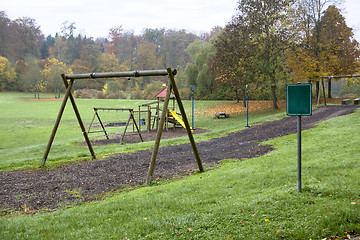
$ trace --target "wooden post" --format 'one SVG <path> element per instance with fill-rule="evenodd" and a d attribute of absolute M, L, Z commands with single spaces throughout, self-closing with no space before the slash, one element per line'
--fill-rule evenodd
<path fill-rule="evenodd" d="M 159 105 L 160 107 L 160 101 L 158 101 L 156 111 L 156 129 L 158 129 L 159 123 L 160 109 Z"/>
<path fill-rule="evenodd" d="M 88 134 L 90 132 L 91 128 L 92 125 L 95 118 L 97 114 L 97 111 L 94 107 L 94 114 L 92 119 L 88 128 Z"/>
<path fill-rule="evenodd" d="M 320 89 L 320 85 L 319 81 L 316 82 L 316 86 L 317 96 L 316 94 L 317 98 L 317 106 L 321 105 L 320 104 L 320 95 L 321 97 Z"/>
<path fill-rule="evenodd" d="M 147 176 L 146 183 L 146 184 L 150 185 L 151 183 L 157 156 L 158 151 L 160 144 L 161 137 L 163 129 L 169 101 L 171 90 L 171 84 L 168 84 L 168 86 L 164 102 L 163 106 L 163 110 L 161 116 L 156 138 L 153 151 L 151 160 Z"/>
<path fill-rule="evenodd" d="M 191 129 L 186 116 L 185 110 L 181 101 L 180 95 L 177 88 L 174 78 L 174 76 L 170 68 L 168 68 L 169 82 L 168 86 L 161 116 L 159 126 L 152 156 L 149 168 L 147 177 L 146 184 L 150 185 L 152 180 L 157 155 L 160 144 L 161 137 L 163 129 L 166 116 L 168 113 L 168 106 L 170 98 L 171 90 L 173 89 L 175 97 L 179 107 L 189 138 L 200 172 L 204 172 L 204 171 L 200 157 L 192 134 Z"/>
<path fill-rule="evenodd" d="M 130 112 L 129 117 L 126 124 L 124 131 L 122 136 L 120 144 L 121 143 L 123 143 L 123 140 L 125 136 L 127 130 L 128 124 L 129 126 L 130 121 L 132 118 L 131 114 L 131 110 L 129 110 Z"/>
<path fill-rule="evenodd" d="M 97 109 L 95 111 L 95 108 L 94 108 L 96 115 L 103 130 L 107 139 L 109 139 L 109 137 L 103 124 L 98 114 Z M 90 126 L 89 129 L 90 131 Z"/>
<path fill-rule="evenodd" d="M 321 79 L 322 88 L 323 90 L 324 103 L 325 107 L 327 105 L 326 100 L 326 99 L 325 84 L 323 79 Z"/>
<path fill-rule="evenodd" d="M 141 124 L 142 126 L 141 122 L 142 124 L 141 119 L 141 105 L 138 106 L 139 108 L 138 118 L 139 122 L 139 130 L 141 133 Z"/>
<path fill-rule="evenodd" d="M 121 140 L 121 144 L 122 143 L 124 138 L 126 134 L 127 129 L 131 119 L 133 122 L 133 127 L 134 129 L 134 124 L 137 130 L 137 132 L 142 142 L 143 142 L 143 139 L 139 128 L 136 122 L 134 114 L 133 109 L 129 109 L 131 108 L 125 110 L 130 110 L 129 111 L 129 117 L 126 124 Z M 122 109 L 124 110 L 126 109 Z M 134 133 L 134 130 L 133 131 Z"/>
<path fill-rule="evenodd" d="M 49 140 L 43 157 L 43 161 L 41 167 L 41 168 L 44 167 L 45 164 L 51 147 L 61 119 L 67 102 L 69 96 L 71 92 L 71 89 L 73 85 L 74 81 L 72 80 L 71 79 L 70 84 L 66 84 L 66 92 L 56 120 Z M 64 78 L 63 74 L 62 77 Z"/>
<path fill-rule="evenodd" d="M 178 91 L 177 87 L 175 83 L 174 76 L 172 73 L 170 68 L 168 68 L 168 70 L 171 86 L 173 87 L 173 91 L 180 110 L 184 124 L 185 124 L 189 139 L 198 165 L 199 169 L 200 172 L 204 172 L 203 166 L 195 142 L 189 123 L 187 118 L 186 113 L 181 100 L 180 95 Z"/>
<path fill-rule="evenodd" d="M 133 121 L 133 126 L 134 124 L 136 128 L 139 136 L 142 142 L 143 142 L 143 139 L 141 134 L 140 129 L 137 124 L 135 118 L 133 110 L 131 110 L 130 113 L 131 116 Z M 140 125 L 140 122 L 139 123 Z"/>
<path fill-rule="evenodd" d="M 78 122 L 82 131 L 83 135 L 88 147 L 91 154 L 94 159 L 96 159 L 96 156 L 93 149 L 84 125 L 79 112 L 77 106 L 73 97 L 71 93 L 71 89 L 70 88 L 69 97 L 73 107 L 73 109 L 78 120 Z M 62 76 L 64 83 L 65 86 L 69 85 L 68 84 L 64 74 Z M 70 82 L 73 82 L 74 80 L 75 79 L 71 79 Z"/>
<path fill-rule="evenodd" d="M 151 128 L 151 105 L 150 104 L 146 107 L 148 108 L 148 112 L 147 125 L 147 131 L 150 132 Z"/>

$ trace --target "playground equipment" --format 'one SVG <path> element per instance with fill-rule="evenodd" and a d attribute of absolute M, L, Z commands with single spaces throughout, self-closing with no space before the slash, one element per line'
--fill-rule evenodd
<path fill-rule="evenodd" d="M 168 86 L 163 104 L 163 108 L 159 122 L 159 125 L 152 155 L 146 181 L 146 184 L 151 184 L 153 174 L 162 133 L 169 102 L 171 91 L 173 90 L 177 103 L 181 112 L 182 118 L 187 131 L 187 132 L 200 172 L 204 171 L 200 157 L 191 131 L 181 99 L 175 82 L 174 75 L 176 75 L 176 69 L 167 68 L 169 69 L 157 70 L 136 71 L 120 72 L 97 73 L 77 74 L 61 74 L 66 91 L 66 92 L 51 134 L 43 158 L 41 168 L 45 165 L 49 153 L 67 102 L 69 97 L 82 132 L 90 152 L 93 158 L 97 158 L 93 149 L 78 109 L 74 98 L 71 92 L 75 80 L 86 79 L 108 78 L 125 77 L 162 76 L 168 76 L 169 78 Z"/>
<path fill-rule="evenodd" d="M 149 132 L 153 129 L 158 129 L 160 116 L 161 113 L 160 104 L 164 102 L 165 94 L 166 96 L 167 87 L 166 87 L 156 95 L 157 101 L 155 101 L 139 105 L 139 120 L 140 122 L 142 112 L 143 113 L 147 113 L 146 120 L 147 118 L 147 132 Z M 171 92 L 170 98 L 172 101 L 172 106 L 167 108 L 173 110 L 167 110 L 167 113 L 165 117 L 165 130 L 168 131 L 169 125 L 169 123 L 172 123 L 174 128 L 176 127 L 176 123 L 179 123 L 182 127 L 186 128 L 183 121 L 179 115 L 180 114 L 175 112 L 175 95 Z M 146 107 L 146 110 L 140 110 L 144 107 Z"/>
<path fill-rule="evenodd" d="M 328 87 L 329 97 L 331 93 L 331 85 L 332 79 L 352 78 L 359 78 L 360 76 L 360 75 L 337 75 L 335 76 L 321 76 L 321 81 L 318 81 L 321 83 L 322 87 L 323 96 L 324 102 L 325 107 L 326 105 L 326 101 L 325 86 L 324 79 L 328 79 Z M 320 103 L 320 94 L 321 96 L 320 86 L 319 86 L 317 94 L 317 105 L 321 104 Z"/>
<path fill-rule="evenodd" d="M 163 102 L 161 100 L 155 101 L 139 105 L 138 108 L 139 106 L 138 114 L 139 112 L 139 123 L 141 119 L 141 113 L 147 113 L 146 121 L 147 123 L 147 132 L 150 132 L 151 128 L 154 128 L 155 123 L 156 125 L 156 129 L 158 129 L 160 114 L 160 102 Z M 142 107 L 146 107 L 146 110 L 141 110 Z M 152 111 L 154 109 L 155 109 L 155 113 L 154 115 Z M 151 124 L 151 121 L 153 121 L 153 124 Z M 155 107 L 152 106 L 155 105 Z M 140 127 L 141 129 L 141 126 Z"/>
<path fill-rule="evenodd" d="M 169 111 L 169 115 L 173 117 L 176 121 L 180 123 L 180 125 L 186 129 L 186 128 L 185 124 L 182 120 L 176 113 L 174 110 L 170 110 L 172 111 Z M 193 133 L 193 129 L 191 129 L 192 134 Z"/>
<path fill-rule="evenodd" d="M 134 126 L 136 127 L 137 133 L 139 136 L 142 142 L 143 142 L 143 138 L 142 138 L 140 130 L 137 124 L 134 116 L 134 112 L 132 108 L 108 108 L 98 107 L 94 107 L 94 115 L 88 129 L 87 133 L 90 134 L 88 133 L 104 132 L 105 135 L 108 140 L 109 138 L 109 137 L 106 131 L 105 126 L 102 121 L 99 114 L 98 115 L 98 110 L 118 111 L 129 111 L 129 117 L 125 125 L 125 128 L 121 138 L 120 143 L 122 143 L 131 120 L 132 120 L 133 126 L 133 132 L 135 132 L 134 130 Z M 96 116 L 101 126 L 102 130 L 95 131 L 91 131 L 91 128 L 92 126 L 95 118 Z"/>

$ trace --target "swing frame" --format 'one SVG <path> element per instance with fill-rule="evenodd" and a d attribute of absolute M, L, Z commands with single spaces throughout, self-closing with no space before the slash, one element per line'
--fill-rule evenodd
<path fill-rule="evenodd" d="M 98 110 L 118 111 L 129 111 L 129 117 L 126 123 L 124 131 L 121 138 L 120 143 L 123 143 L 123 140 L 126 134 L 126 132 L 131 120 L 133 121 L 133 126 L 135 126 L 137 131 L 136 133 L 139 135 L 141 141 L 143 142 L 143 139 L 141 134 L 140 129 L 135 120 L 133 108 L 114 108 L 98 107 L 94 107 L 94 114 L 91 122 L 88 128 L 87 134 L 92 133 L 102 132 L 104 133 L 106 138 L 109 139 L 108 133 L 107 132 L 105 128 L 105 126 L 101 120 L 99 113 L 98 115 Z M 102 130 L 92 131 L 91 132 L 91 128 L 95 119 L 96 116 L 101 126 Z"/>
<path fill-rule="evenodd" d="M 70 99 L 73 109 L 78 121 L 86 143 L 93 158 L 96 159 L 96 156 L 90 141 L 75 101 L 71 91 L 75 80 L 82 79 L 112 78 L 123 77 L 133 77 L 156 76 L 168 76 L 169 78 L 168 86 L 159 125 L 152 155 L 146 180 L 146 184 L 150 185 L 151 183 L 154 170 L 164 124 L 170 97 L 171 90 L 173 92 L 182 115 L 183 121 L 186 127 L 187 132 L 200 172 L 204 172 L 203 166 L 196 145 L 180 96 L 178 89 L 175 82 L 174 76 L 177 72 L 176 69 L 166 68 L 168 69 L 156 70 L 133 71 L 123 72 L 91 73 L 81 74 L 63 74 L 61 75 L 66 91 L 65 95 L 63 100 L 56 120 L 45 151 L 41 167 L 44 167 L 54 139 L 68 99 Z"/>

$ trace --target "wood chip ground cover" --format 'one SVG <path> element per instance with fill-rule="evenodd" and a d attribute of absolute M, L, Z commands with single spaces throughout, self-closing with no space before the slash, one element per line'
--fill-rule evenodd
<path fill-rule="evenodd" d="M 131 186 L 144 184 L 149 165 L 152 149 L 128 153 L 114 154 L 104 160 L 90 161 L 75 163 L 52 170 L 28 170 L 0 172 L 0 181 L 2 185 L 0 189 L 0 208 L 6 213 L 17 211 L 36 212 L 42 209 L 56 209 L 63 206 L 78 204 L 100 199 L 102 195 L 112 191 L 116 191 Z M 224 159 L 237 159 L 241 160 L 258 156 L 265 154 L 272 150 L 272 146 L 264 146 L 257 143 L 296 132 L 296 117 L 287 117 L 276 121 L 269 122 L 251 127 L 238 132 L 231 133 L 226 136 L 197 143 L 198 150 L 205 166 L 212 166 Z M 196 163 L 190 143 L 181 145 L 160 147 L 154 175 L 155 179 L 171 178 L 177 175 L 184 175 L 197 169 Z M 329 118 L 351 113 L 355 111 L 356 106 L 329 106 L 320 108 L 314 111 L 312 117 L 303 117 L 302 124 L 304 130 L 310 128 L 315 124 Z"/>

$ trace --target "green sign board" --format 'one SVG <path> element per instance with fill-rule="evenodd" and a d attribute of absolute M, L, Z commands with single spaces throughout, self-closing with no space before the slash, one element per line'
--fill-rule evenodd
<path fill-rule="evenodd" d="M 289 116 L 296 115 L 311 116 L 312 114 L 312 87 L 311 83 L 306 83 L 304 84 L 288 84 L 287 87 L 287 115 L 291 115 Z"/>

